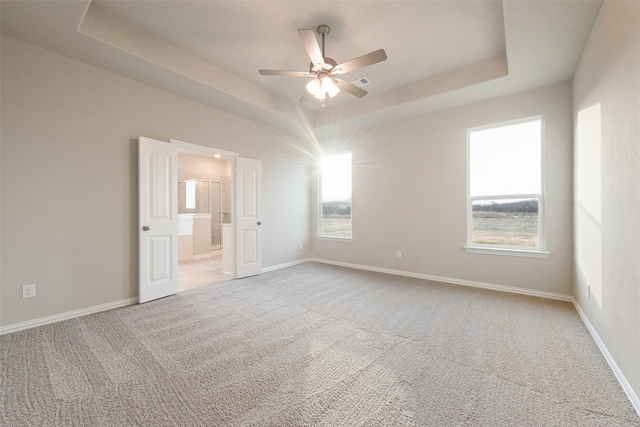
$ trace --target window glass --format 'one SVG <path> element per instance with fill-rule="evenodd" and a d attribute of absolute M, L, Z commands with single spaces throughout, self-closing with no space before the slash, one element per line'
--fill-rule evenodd
<path fill-rule="evenodd" d="M 339 237 L 351 237 L 352 233 L 351 199 L 352 175 L 352 158 L 350 153 L 323 158 L 321 170 L 321 196 L 319 218 L 320 216 L 319 232 L 320 236 Z"/>
<path fill-rule="evenodd" d="M 542 160 L 542 118 L 537 118 L 477 129 L 469 130 L 469 197 L 468 203 L 469 215 L 469 246 L 475 246 L 543 250 L 542 215 L 543 211 Z"/>
<path fill-rule="evenodd" d="M 541 187 L 541 123 L 539 119 L 535 121 L 470 132 L 470 196 L 480 196 L 540 193 Z"/>
<path fill-rule="evenodd" d="M 539 242 L 538 233 L 539 226 L 538 217 L 538 199 L 505 199 L 503 200 L 476 200 L 472 202 L 472 243 L 477 244 L 537 247 Z"/>

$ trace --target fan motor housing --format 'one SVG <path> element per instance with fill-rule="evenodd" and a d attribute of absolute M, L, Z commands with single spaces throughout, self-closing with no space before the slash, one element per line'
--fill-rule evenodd
<path fill-rule="evenodd" d="M 324 58 L 325 65 L 331 66 L 328 68 L 324 67 L 326 71 L 333 69 L 337 64 L 337 63 L 334 59 L 327 57 Z M 310 72 L 312 73 L 316 73 L 323 70 L 321 68 L 315 64 L 311 63 L 310 64 Z"/>

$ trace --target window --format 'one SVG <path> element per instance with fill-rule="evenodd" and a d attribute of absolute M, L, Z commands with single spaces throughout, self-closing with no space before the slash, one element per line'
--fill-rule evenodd
<path fill-rule="evenodd" d="M 324 158 L 322 162 L 321 171 L 320 189 L 319 236 L 337 238 L 351 238 L 352 234 L 351 207 L 352 209 L 351 193 L 352 183 L 351 179 L 352 163 L 352 156 L 350 152 L 345 154 L 332 156 Z"/>
<path fill-rule="evenodd" d="M 205 181 L 192 179 L 178 182 L 178 214 L 188 214 L 192 213 L 199 214 L 201 213 L 208 214 L 210 209 L 209 205 L 210 193 L 210 185 L 209 181 Z"/>
<path fill-rule="evenodd" d="M 543 227 L 544 201 L 542 167 L 543 149 L 542 132 L 543 122 L 541 117 L 537 117 L 479 128 L 469 129 L 468 134 L 468 240 L 466 248 L 468 252 L 486 252 L 512 255 L 549 256 L 544 250 L 544 232 Z"/>

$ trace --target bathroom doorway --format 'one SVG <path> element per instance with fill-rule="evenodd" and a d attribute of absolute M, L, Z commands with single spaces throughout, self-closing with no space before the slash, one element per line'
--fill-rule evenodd
<path fill-rule="evenodd" d="M 226 229 L 231 230 L 232 208 L 232 164 L 231 159 L 218 155 L 185 150 L 180 150 L 178 154 L 178 219 L 179 223 L 178 240 L 179 261 L 178 266 L 178 286 L 179 292 L 228 280 L 233 279 L 233 269 L 224 260 L 232 258 L 233 248 L 232 234 L 225 233 Z"/>

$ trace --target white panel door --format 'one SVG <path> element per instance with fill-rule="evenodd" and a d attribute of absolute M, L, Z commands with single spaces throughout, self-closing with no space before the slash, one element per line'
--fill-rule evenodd
<path fill-rule="evenodd" d="M 177 293 L 178 289 L 178 227 L 177 204 L 177 147 L 167 143 L 140 136 L 139 144 L 139 302 L 142 303 Z"/>
<path fill-rule="evenodd" d="M 261 223 L 261 161 L 237 157 L 236 162 L 236 204 L 237 208 L 236 231 L 236 277 L 241 278 L 260 274 L 262 270 Z"/>

